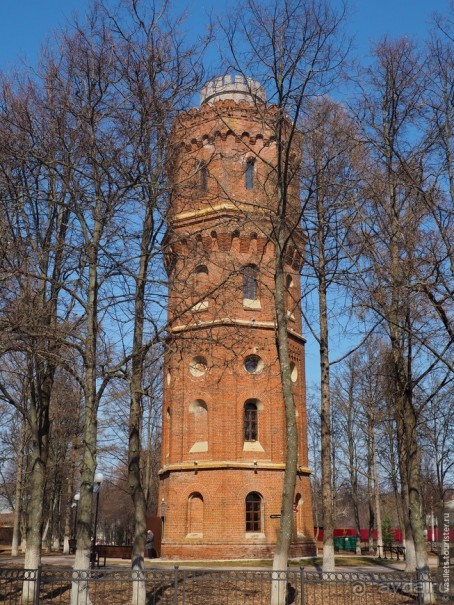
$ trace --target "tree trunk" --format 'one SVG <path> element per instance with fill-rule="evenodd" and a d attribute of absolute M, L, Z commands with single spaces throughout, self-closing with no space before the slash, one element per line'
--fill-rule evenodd
<path fill-rule="evenodd" d="M 387 437 L 390 459 L 390 480 L 392 485 L 396 507 L 396 510 L 398 518 L 399 527 L 402 533 L 404 545 L 405 547 L 405 531 L 404 514 L 402 508 L 402 498 L 399 493 L 398 484 L 398 472 L 399 474 L 398 463 L 396 460 L 395 443 L 395 434 L 392 423 L 389 421 L 387 431 Z"/>
<path fill-rule="evenodd" d="M 146 587 L 143 579 L 145 539 L 146 531 L 147 501 L 141 475 L 141 462 L 142 444 L 141 439 L 143 412 L 142 400 L 143 396 L 143 374 L 145 357 L 143 351 L 145 294 L 145 290 L 151 253 L 150 248 L 154 233 L 153 229 L 154 225 L 153 214 L 154 208 L 152 192 L 150 192 L 150 202 L 147 206 L 142 227 L 141 249 L 139 269 L 136 279 L 136 284 L 134 318 L 134 330 L 132 368 L 130 387 L 129 444 L 128 475 L 130 488 L 134 504 L 134 511 L 135 529 L 132 556 L 132 568 L 140 578 L 134 583 L 132 604 L 137 605 L 145 605 L 146 599 Z"/>
<path fill-rule="evenodd" d="M 284 266 L 285 250 L 284 243 L 285 213 L 278 215 L 280 230 L 279 235 L 275 244 L 275 290 L 274 294 L 277 328 L 277 345 L 281 374 L 286 423 L 286 465 L 283 484 L 280 526 L 273 563 L 273 575 L 271 605 L 284 605 L 286 596 L 286 582 L 283 578 L 277 579 L 278 572 L 287 571 L 288 555 L 292 536 L 293 522 L 293 506 L 297 473 L 298 451 L 298 439 L 295 408 L 291 378 L 289 349 L 286 312 L 285 307 L 285 283 Z"/>
<path fill-rule="evenodd" d="M 416 416 L 414 408 L 409 399 L 411 394 L 408 394 L 404 402 L 404 408 L 403 419 L 405 428 L 407 459 L 408 504 L 409 518 L 411 529 L 415 547 L 416 567 L 418 572 L 428 576 L 429 572 L 427 549 L 427 545 L 422 518 L 422 507 L 420 487 L 420 470 L 419 451 L 417 442 L 416 425 Z M 428 581 L 422 581 L 422 591 L 423 601 L 425 604 L 434 603 L 435 601 L 432 583 Z"/>
<path fill-rule="evenodd" d="M 332 445 L 331 440 L 331 419 L 330 386 L 329 343 L 327 301 L 327 288 L 325 272 L 324 243 L 324 234 L 325 230 L 323 204 L 319 198 L 317 202 L 319 264 L 318 268 L 319 274 L 318 294 L 319 300 L 320 341 L 319 346 L 321 378 L 321 451 L 322 487 L 322 509 L 324 537 L 323 542 L 323 572 L 333 572 L 335 568 L 333 533 L 334 529 L 333 498 L 331 456 Z"/>
<path fill-rule="evenodd" d="M 20 520 L 22 512 L 22 497 L 24 465 L 24 452 L 25 448 L 26 426 L 24 421 L 22 421 L 21 428 L 18 456 L 15 494 L 14 519 L 13 525 L 12 548 L 12 557 L 18 557 L 19 541 Z"/>
<path fill-rule="evenodd" d="M 401 487 L 402 507 L 404 512 L 403 516 L 404 534 L 404 544 L 406 551 L 406 564 L 405 571 L 410 572 L 416 572 L 416 558 L 415 547 L 412 532 L 409 516 L 409 508 L 408 487 L 405 479 L 401 481 Z"/>
<path fill-rule="evenodd" d="M 71 464 L 71 476 L 67 478 L 66 493 L 66 507 L 64 515 L 64 527 L 63 550 L 63 554 L 67 555 L 70 552 L 69 541 L 71 538 L 75 539 L 75 536 L 72 536 L 73 527 L 72 520 L 72 515 L 75 514 L 73 499 L 74 469 L 74 460 Z"/>
<path fill-rule="evenodd" d="M 29 416 L 31 441 L 32 439 L 30 486 L 30 496 L 28 504 L 27 527 L 27 546 L 24 563 L 24 569 L 37 570 L 40 564 L 41 556 L 42 529 L 43 521 L 43 508 L 46 468 L 48 458 L 49 410 L 53 371 L 48 372 L 47 377 L 40 364 L 33 359 L 29 364 L 29 369 L 31 389 L 31 398 Z M 35 595 L 35 584 L 26 580 L 23 584 L 22 603 L 33 602 Z"/>
<path fill-rule="evenodd" d="M 80 496 L 76 531 L 77 539 L 76 555 L 73 569 L 76 572 L 89 570 L 90 564 L 90 557 L 96 538 L 92 533 L 91 521 L 92 517 L 94 477 L 97 463 L 97 423 L 98 403 L 97 384 L 96 380 L 98 323 L 97 317 L 98 305 L 98 249 L 101 233 L 101 224 L 95 219 L 92 243 L 87 241 L 88 249 L 87 253 L 89 264 L 88 288 L 86 308 L 87 316 L 87 333 L 85 343 L 85 412 L 83 438 L 83 452 L 81 474 Z M 88 605 L 90 601 L 88 593 L 88 582 L 72 582 L 71 599 L 71 605 Z"/>
<path fill-rule="evenodd" d="M 361 531 L 359 515 L 358 494 L 358 479 L 357 458 L 355 454 L 355 445 L 356 439 L 354 417 L 355 404 L 353 391 L 354 387 L 355 375 L 352 366 L 350 369 L 349 383 L 348 400 L 347 405 L 346 432 L 348 444 L 348 456 L 349 466 L 348 466 L 351 489 L 352 501 L 355 523 L 355 527 L 357 539 L 356 553 L 361 555 Z"/>
<path fill-rule="evenodd" d="M 383 543 L 382 526 L 381 517 L 380 496 L 377 465 L 376 458 L 375 436 L 373 434 L 372 439 L 372 449 L 373 471 L 374 495 L 376 516 L 377 534 L 377 557 L 382 558 L 384 553 L 383 552 Z"/>

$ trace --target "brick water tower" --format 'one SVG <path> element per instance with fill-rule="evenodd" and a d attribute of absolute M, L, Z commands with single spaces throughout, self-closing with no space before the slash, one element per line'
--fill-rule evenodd
<path fill-rule="evenodd" d="M 273 130 L 276 109 L 266 105 L 265 91 L 257 82 L 226 76 L 208 83 L 202 91 L 200 107 L 178 117 L 172 132 L 169 172 L 173 187 L 168 212 L 168 230 L 165 243 L 169 290 L 169 330 L 165 356 L 162 456 L 160 474 L 161 515 L 164 521 L 162 557 L 191 559 L 272 557 L 277 539 L 286 450 L 285 413 L 277 351 L 273 294 L 274 280 L 274 250 L 270 240 L 277 197 L 274 184 L 277 152 Z M 294 502 L 294 528 L 291 555 L 314 554 L 313 525 L 307 453 L 304 352 L 299 305 L 300 273 L 304 243 L 303 234 L 296 228 L 286 259 L 286 298 L 292 374 L 299 435 L 299 462 Z M 298 209 L 298 170 L 289 190 L 290 206 Z M 299 150 L 295 149 L 292 162 L 298 164 Z"/>

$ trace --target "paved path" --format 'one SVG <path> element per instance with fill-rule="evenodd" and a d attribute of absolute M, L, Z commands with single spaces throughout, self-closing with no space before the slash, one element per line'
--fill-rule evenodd
<path fill-rule="evenodd" d="M 337 566 L 336 572 L 348 572 L 359 571 L 367 573 L 384 573 L 390 571 L 403 571 L 405 568 L 405 561 L 385 560 L 381 564 L 373 565 L 360 565 Z M 190 561 L 172 561 L 157 559 L 150 560 L 146 559 L 145 564 L 146 568 L 172 569 L 177 565 L 184 567 L 192 567 L 209 569 L 209 565 L 205 562 L 199 565 Z M 74 555 L 51 555 L 43 554 L 42 559 L 43 565 L 47 565 L 67 567 L 72 567 L 74 563 Z M 213 569 L 221 569 L 244 570 L 250 569 L 263 570 L 270 570 L 269 566 L 254 566 L 254 560 L 248 560 L 249 566 L 244 561 L 244 565 L 239 565 L 238 562 L 231 563 L 227 561 L 217 562 Z M 23 565 L 24 561 L 24 556 L 12 557 L 5 554 L 0 554 L 0 567 L 13 563 Z M 116 566 L 128 568 L 130 565 L 130 561 L 123 559 L 107 559 L 107 567 Z M 429 564 L 431 569 L 435 571 L 437 568 L 437 556 L 429 556 Z M 304 566 L 308 571 L 319 570 L 319 566 L 310 565 Z"/>

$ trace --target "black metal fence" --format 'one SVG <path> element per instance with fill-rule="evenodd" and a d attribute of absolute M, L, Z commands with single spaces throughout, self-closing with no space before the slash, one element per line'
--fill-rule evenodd
<path fill-rule="evenodd" d="M 422 604 L 424 592 L 433 591 L 436 603 L 443 604 L 451 601 L 445 577 L 416 574 L 409 574 L 395 571 L 387 573 L 347 572 L 324 573 L 320 571 L 307 571 L 303 568 L 282 572 L 243 570 L 214 570 L 181 568 L 177 566 L 172 569 L 146 569 L 142 576 L 130 570 L 109 568 L 75 572 L 69 569 L 55 568 L 40 568 L 37 572 L 20 569 L 0 569 L 0 603 L 6 605 L 23 605 L 22 592 L 27 591 L 33 605 L 56 604 L 91 605 L 137 605 L 144 602 L 149 605 L 270 605 L 273 582 L 286 605 L 385 605 Z"/>

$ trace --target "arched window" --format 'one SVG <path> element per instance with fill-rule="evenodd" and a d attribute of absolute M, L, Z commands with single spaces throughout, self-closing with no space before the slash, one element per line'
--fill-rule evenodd
<path fill-rule="evenodd" d="M 258 437 L 258 423 L 257 404 L 255 400 L 247 400 L 244 406 L 244 441 L 257 441 Z"/>
<path fill-rule="evenodd" d="M 199 295 L 207 290 L 208 284 L 208 268 L 204 265 L 200 265 L 195 268 L 193 273 L 194 277 L 194 285 L 195 293 Z"/>
<path fill-rule="evenodd" d="M 255 163 L 253 159 L 249 159 L 246 161 L 245 180 L 245 185 L 246 189 L 253 189 L 254 185 L 254 165 Z"/>
<path fill-rule="evenodd" d="M 246 532 L 261 532 L 262 522 L 262 499 L 259 493 L 255 492 L 250 492 L 246 497 L 246 515 L 245 519 L 246 523 Z"/>
<path fill-rule="evenodd" d="M 190 445 L 189 453 L 200 453 L 208 451 L 208 408 L 206 402 L 201 399 L 194 399 L 189 406 L 190 420 L 189 424 L 186 428 L 187 432 L 188 442 Z"/>
<path fill-rule="evenodd" d="M 258 282 L 257 278 L 258 270 L 256 266 L 252 265 L 249 265 L 243 268 L 243 299 L 256 300 L 258 297 Z"/>

